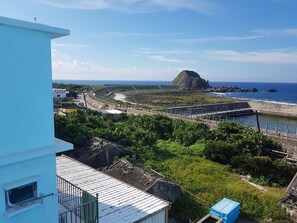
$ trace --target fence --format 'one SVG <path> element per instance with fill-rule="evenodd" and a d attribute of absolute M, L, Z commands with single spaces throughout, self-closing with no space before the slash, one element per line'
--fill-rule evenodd
<path fill-rule="evenodd" d="M 58 202 L 65 210 L 59 214 L 59 223 L 98 223 L 99 214 L 98 205 L 98 195 L 94 196 L 81 189 L 59 176 L 57 176 L 58 196 Z"/>

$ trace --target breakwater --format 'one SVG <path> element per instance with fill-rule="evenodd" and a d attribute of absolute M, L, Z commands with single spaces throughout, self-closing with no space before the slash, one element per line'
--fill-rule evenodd
<path fill-rule="evenodd" d="M 240 115 L 253 114 L 253 111 L 251 107 L 248 102 L 236 102 L 232 103 L 222 103 L 218 104 L 200 105 L 188 106 L 174 107 L 158 110 L 161 112 L 169 113 L 170 114 L 187 116 L 196 117 L 202 117 L 211 116 L 214 118 Z"/>
<path fill-rule="evenodd" d="M 277 103 L 259 102 L 249 101 L 248 103 L 252 109 L 256 111 L 256 110 L 260 112 L 258 113 L 269 115 L 284 117 L 289 118 L 297 118 L 297 105 L 293 104 Z"/>

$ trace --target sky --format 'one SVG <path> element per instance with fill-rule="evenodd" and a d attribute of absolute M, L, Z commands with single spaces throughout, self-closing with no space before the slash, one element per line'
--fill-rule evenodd
<path fill-rule="evenodd" d="M 185 69 L 196 71 L 202 77 L 211 81 L 256 82 L 288 82 L 297 83 L 297 0 L 291 0 L 123 0 L 0 0 L 0 15 L 7 17 L 30 21 L 36 16 L 38 23 L 69 29 L 71 33 L 68 37 L 59 38 L 52 41 L 52 57 L 53 79 L 92 80 L 161 80 L 171 81 L 181 71 Z"/>

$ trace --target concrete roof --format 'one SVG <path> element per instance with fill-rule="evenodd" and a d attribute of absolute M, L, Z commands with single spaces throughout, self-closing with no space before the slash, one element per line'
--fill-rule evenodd
<path fill-rule="evenodd" d="M 57 175 L 65 179 L 83 190 L 84 190 L 95 196 L 97 193 L 99 197 L 99 222 L 103 223 L 124 222 L 130 223 L 144 219 L 152 215 L 156 214 L 165 209 L 169 206 L 169 203 L 123 182 L 112 177 L 66 156 L 60 156 L 56 158 L 57 162 Z"/>
<path fill-rule="evenodd" d="M 109 167 L 102 170 L 105 173 L 111 176 L 121 180 L 134 186 L 142 190 L 148 190 L 158 179 L 166 180 L 165 177 L 154 171 L 138 166 L 134 165 L 129 162 L 125 160 L 118 160 Z"/>
<path fill-rule="evenodd" d="M 288 186 L 286 190 L 286 192 L 294 195 L 297 196 L 297 172 Z"/>
<path fill-rule="evenodd" d="M 113 115 L 117 114 L 121 114 L 124 112 L 117 110 L 100 110 L 100 112 L 102 112 L 104 114 L 115 114 Z"/>
<path fill-rule="evenodd" d="M 49 34 L 51 39 L 60 38 L 58 37 L 66 36 L 70 34 L 70 31 L 66 29 L 59 28 L 33 22 L 29 22 L 0 16 L 0 26 L 5 26 L 22 29 L 26 29 L 44 33 Z"/>

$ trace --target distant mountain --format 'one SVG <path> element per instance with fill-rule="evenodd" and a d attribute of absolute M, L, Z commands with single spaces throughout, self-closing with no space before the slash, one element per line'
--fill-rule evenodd
<path fill-rule="evenodd" d="M 172 81 L 171 85 L 180 87 L 181 88 L 186 89 L 199 90 L 203 90 L 209 88 L 210 88 L 208 81 L 204 80 L 206 79 L 201 78 L 199 74 L 193 71 L 185 70 L 184 70 L 178 74 L 176 78 Z"/>

